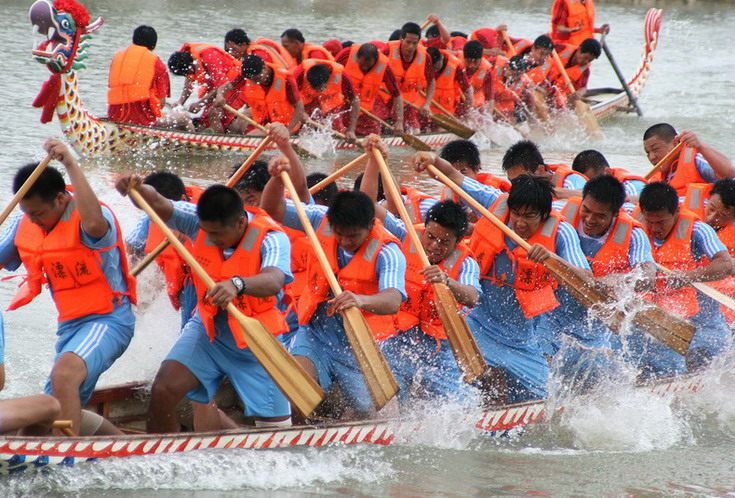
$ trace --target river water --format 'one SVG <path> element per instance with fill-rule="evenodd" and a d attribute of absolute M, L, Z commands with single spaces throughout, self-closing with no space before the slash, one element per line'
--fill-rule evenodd
<path fill-rule="evenodd" d="M 180 496 L 185 493 L 216 497 L 241 495 L 282 496 L 294 494 L 372 496 L 468 495 L 555 496 L 735 496 L 735 400 L 734 361 L 725 361 L 712 369 L 703 391 L 673 401 L 632 391 L 627 383 L 616 382 L 594 399 L 566 402 L 564 414 L 523 434 L 497 440 L 455 423 L 459 409 L 447 406 L 421 412 L 430 430 L 389 447 L 341 447 L 296 450 L 200 452 L 195 454 L 124 459 L 0 481 L 4 495 L 151 496 Z M 385 38 L 406 20 L 422 20 L 430 12 L 438 13 L 450 30 L 509 24 L 511 35 L 532 38 L 548 29 L 550 1 L 426 1 L 291 0 L 277 2 L 258 0 L 248 2 L 103 0 L 88 3 L 93 17 L 104 16 L 106 24 L 93 38 L 86 69 L 81 72 L 81 95 L 91 112 L 104 115 L 107 69 L 113 53 L 128 44 L 133 29 L 141 23 L 155 26 L 160 37 L 157 52 L 164 59 L 184 42 L 220 43 L 225 32 L 232 27 L 243 27 L 252 38 L 263 36 L 276 39 L 285 28 L 298 27 L 312 43 L 334 38 L 362 41 Z M 606 139 L 593 143 L 573 128 L 536 138 L 548 161 L 570 159 L 587 147 L 601 150 L 613 165 L 644 173 L 649 167 L 641 146 L 642 131 L 655 122 L 668 121 L 678 129 L 694 129 L 703 140 L 735 158 L 734 123 L 735 59 L 730 49 L 735 20 L 733 3 L 631 0 L 598 3 L 598 21 L 612 24 L 608 44 L 626 76 L 637 67 L 643 45 L 642 22 L 650 5 L 665 9 L 660 43 L 642 99 L 643 118 L 623 113 L 603 125 Z M 29 106 L 49 73 L 30 58 L 31 27 L 26 15 L 31 2 L 3 0 L 4 22 L 0 29 L 5 45 L 6 75 L 2 83 L 0 134 L 3 139 L 4 159 L 0 166 L 0 206 L 9 200 L 13 172 L 18 166 L 42 157 L 41 145 L 46 138 L 61 136 L 57 123 L 39 124 L 40 111 Z M 3 399 L 40 392 L 53 360 L 55 312 L 47 294 L 29 306 L 6 315 L 6 365 L 8 380 Z M 100 381 L 100 385 L 151 379 L 177 334 L 178 318 L 168 304 L 159 279 L 152 270 L 142 277 L 137 334 L 129 350 Z M 160 156 L 144 158 L 101 158 L 82 163 L 100 197 L 116 210 L 125 232 L 133 227 L 140 214 L 112 190 L 113 173 L 126 169 L 145 171 L 166 168 L 200 184 L 222 179 L 237 156 Z M 307 141 L 312 148 L 326 151 L 321 159 L 308 163 L 309 170 L 330 170 L 356 154 L 330 152 L 327 138 L 316 136 Z M 613 71 L 603 56 L 594 66 L 590 87 L 618 86 Z M 479 137 L 485 170 L 497 171 L 504 150 Z M 436 188 L 424 179 L 414 179 L 404 166 L 408 152 L 395 150 L 392 159 L 403 179 Z M 7 303 L 15 289 L 14 282 L 0 282 L 0 303 Z M 495 130 L 493 136 L 513 140 L 509 130 Z M 173 78 L 173 98 L 177 98 L 183 82 Z"/>

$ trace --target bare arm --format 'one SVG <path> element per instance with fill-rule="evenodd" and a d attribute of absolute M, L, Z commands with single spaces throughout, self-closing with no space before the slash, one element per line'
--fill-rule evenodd
<path fill-rule="evenodd" d="M 396 117 L 395 126 L 399 132 L 403 132 L 404 107 L 403 97 L 399 94 L 393 98 L 394 104 L 394 112 Z"/>
<path fill-rule="evenodd" d="M 297 127 L 302 121 L 304 117 L 304 105 L 302 100 L 299 100 L 294 106 L 294 112 L 290 122 L 287 128 L 292 131 L 296 129 Z"/>
<path fill-rule="evenodd" d="M 278 147 L 280 151 L 290 164 L 289 175 L 299 195 L 299 199 L 303 202 L 308 202 L 310 198 L 305 172 L 303 164 L 291 145 L 289 131 L 282 123 L 272 123 L 267 125 L 268 131 L 268 136 L 272 137 L 274 142 Z"/>
<path fill-rule="evenodd" d="M 435 154 L 426 152 L 418 152 L 411 157 L 411 166 L 418 172 L 427 171 L 429 175 L 438 180 L 433 174 L 432 172 L 427 170 L 428 165 L 432 165 L 456 184 L 461 187 L 465 177 L 448 162 Z"/>
<path fill-rule="evenodd" d="M 705 266 L 699 267 L 684 273 L 685 278 L 691 282 L 705 282 L 721 280 L 733 274 L 734 272 L 732 258 L 726 249 L 715 254 L 709 264 Z"/>
<path fill-rule="evenodd" d="M 360 102 L 359 97 L 355 96 L 351 102 L 350 119 L 349 125 L 347 131 L 347 135 L 349 139 L 354 140 L 355 138 L 355 134 L 358 118 L 359 120 L 360 108 Z"/>
<path fill-rule="evenodd" d="M 377 315 L 389 315 L 397 313 L 400 307 L 402 300 L 402 296 L 399 290 L 393 288 L 389 288 L 372 295 L 368 295 L 356 294 L 350 291 L 343 292 L 338 296 L 328 302 L 336 312 L 341 312 L 353 306 Z"/>
<path fill-rule="evenodd" d="M 456 280 L 451 278 L 436 265 L 432 265 L 424 268 L 421 272 L 428 283 L 444 283 L 452 293 L 457 301 L 463 306 L 472 307 L 476 306 L 479 301 L 480 295 L 477 289 L 471 285 L 463 284 Z"/>
<path fill-rule="evenodd" d="M 388 155 L 389 149 L 380 139 L 379 135 L 371 134 L 362 141 L 363 146 L 368 156 L 366 167 L 363 176 L 359 190 L 366 194 L 374 203 L 376 217 L 382 221 L 386 218 L 388 210 L 382 205 L 378 203 L 377 195 L 378 191 L 378 184 L 380 172 L 379 166 L 372 152 L 373 147 L 377 147 L 386 159 Z M 389 210 L 393 205 L 391 201 L 391 196 L 387 196 Z"/>
<path fill-rule="evenodd" d="M 284 186 L 282 181 L 279 176 L 281 171 L 288 171 L 288 164 L 282 164 L 275 159 L 271 159 L 268 169 L 271 176 L 262 193 L 260 208 L 266 211 L 275 221 L 282 222 L 285 215 L 285 209 Z"/>
<path fill-rule="evenodd" d="M 729 158 L 714 148 L 702 142 L 693 131 L 685 130 L 677 136 L 678 140 L 688 147 L 692 147 L 697 149 L 712 168 L 718 178 L 735 178 L 735 167 Z"/>
<path fill-rule="evenodd" d="M 160 195 L 152 186 L 143 184 L 143 178 L 138 175 L 129 172 L 125 172 L 118 177 L 115 184 L 116 188 L 121 195 L 126 196 L 132 185 L 136 185 L 138 191 L 145 200 L 165 223 L 172 218 L 174 209 L 171 201 Z"/>

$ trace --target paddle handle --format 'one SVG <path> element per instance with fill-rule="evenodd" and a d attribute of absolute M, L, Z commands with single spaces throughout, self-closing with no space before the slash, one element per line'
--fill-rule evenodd
<path fill-rule="evenodd" d="M 690 285 L 703 294 L 709 297 L 730 309 L 735 311 L 735 299 L 720 291 L 704 283 L 698 282 L 692 282 Z M 664 273 L 671 273 L 672 270 L 662 265 L 657 263 L 658 269 Z"/>
<path fill-rule="evenodd" d="M 421 27 L 421 31 L 423 31 L 432 23 L 430 22 L 432 21 L 428 20 L 424 22 Z"/>
<path fill-rule="evenodd" d="M 347 164 L 325 178 L 310 188 L 309 191 L 312 195 L 321 190 L 363 162 L 367 159 L 367 153 L 364 153 L 359 156 Z"/>
<path fill-rule="evenodd" d="M 517 51 L 510 38 L 505 30 L 504 29 L 501 33 L 504 41 L 508 47 L 508 50 L 512 57 L 513 56 L 517 55 Z"/>
<path fill-rule="evenodd" d="M 532 246 L 522 238 L 493 214 L 449 178 L 440 171 L 434 165 L 429 165 L 427 169 L 456 194 L 476 210 L 490 221 L 506 235 L 527 252 Z"/>
<path fill-rule="evenodd" d="M 647 181 L 662 168 L 667 165 L 675 159 L 678 155 L 680 151 L 684 146 L 683 142 L 679 142 L 676 146 L 659 161 L 644 177 Z"/>
<path fill-rule="evenodd" d="M 226 103 L 223 107 L 225 110 L 233 114 L 239 118 L 242 119 L 261 131 L 263 132 L 267 132 L 267 129 L 262 125 L 243 113 L 235 109 Z"/>
<path fill-rule="evenodd" d="M 560 58 L 555 48 L 552 51 L 552 56 L 559 71 L 566 83 L 570 92 L 574 93 L 576 90 L 573 83 L 568 75 L 563 63 Z"/>
<path fill-rule="evenodd" d="M 361 106 L 360 108 L 363 113 L 372 119 L 379 123 L 393 133 L 396 134 L 396 131 L 394 127 L 371 112 L 367 110 L 363 107 Z"/>
<path fill-rule="evenodd" d="M 434 99 L 431 100 L 432 105 L 433 105 L 449 118 L 456 119 L 456 117 Z M 426 98 L 427 94 L 422 90 L 420 90 L 419 93 L 422 97 Z M 459 95 L 464 95 L 461 91 Z"/>
<path fill-rule="evenodd" d="M 47 155 L 36 167 L 13 197 L 0 216 L 0 224 L 1 226 L 16 206 L 23 198 L 41 174 L 46 168 L 52 159 L 50 155 Z"/>

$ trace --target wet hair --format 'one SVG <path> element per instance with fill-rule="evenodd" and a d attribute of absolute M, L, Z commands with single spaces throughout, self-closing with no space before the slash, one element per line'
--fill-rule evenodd
<path fill-rule="evenodd" d="M 400 39 L 404 38 L 408 34 L 416 34 L 420 39 L 422 34 L 421 27 L 417 23 L 411 22 L 406 22 L 401 28 L 400 33 Z"/>
<path fill-rule="evenodd" d="M 672 142 L 677 135 L 675 128 L 671 125 L 667 123 L 658 123 L 648 128 L 644 133 L 643 140 L 645 141 L 653 137 L 657 137 L 665 142 Z"/>
<path fill-rule="evenodd" d="M 316 90 L 318 88 L 324 85 L 328 82 L 331 75 L 331 70 L 329 66 L 325 64 L 317 64 L 312 67 L 306 72 L 306 78 L 311 87 Z"/>
<path fill-rule="evenodd" d="M 592 55 L 597 59 L 601 54 L 601 47 L 600 42 L 593 38 L 588 38 L 582 42 L 579 46 L 578 50 L 582 53 L 587 53 Z"/>
<path fill-rule="evenodd" d="M 389 41 L 395 41 L 400 39 L 401 37 L 401 30 L 399 29 L 397 29 L 393 31 L 389 37 Z"/>
<path fill-rule="evenodd" d="M 281 38 L 285 37 L 289 39 L 299 41 L 297 42 L 305 43 L 305 39 L 301 31 L 295 28 L 291 28 L 286 30 L 281 34 Z"/>
<path fill-rule="evenodd" d="M 596 201 L 609 205 L 612 212 L 617 213 L 622 206 L 626 197 L 624 188 L 621 182 L 611 175 L 600 175 L 587 182 L 583 189 L 583 198 L 589 196 Z"/>
<path fill-rule="evenodd" d="M 262 160 L 255 160 L 251 166 L 236 183 L 234 187 L 238 192 L 250 189 L 260 192 L 262 192 L 271 177 L 268 171 L 268 166 L 266 161 Z M 241 163 L 235 163 L 231 171 L 230 176 L 231 178 L 240 167 Z"/>
<path fill-rule="evenodd" d="M 679 206 L 679 197 L 674 188 L 670 185 L 664 182 L 652 182 L 644 187 L 639 198 L 639 205 L 641 210 L 647 212 L 652 212 L 665 210 L 671 214 L 675 214 Z"/>
<path fill-rule="evenodd" d="M 246 44 L 250 44 L 251 40 L 243 29 L 239 28 L 234 28 L 227 32 L 224 39 L 224 43 L 226 44 L 230 42 L 240 45 L 244 43 Z"/>
<path fill-rule="evenodd" d="M 526 72 L 529 68 L 529 63 L 523 55 L 519 54 L 510 58 L 506 66 L 510 69 L 522 72 Z"/>
<path fill-rule="evenodd" d="M 450 34 L 451 37 L 461 37 L 467 39 L 468 37 L 469 36 L 465 33 L 460 31 L 454 31 L 450 32 Z"/>
<path fill-rule="evenodd" d="M 312 195 L 316 201 L 320 201 L 323 205 L 331 206 L 335 196 L 340 192 L 336 184 L 333 182 Z M 310 174 L 306 177 L 307 185 L 310 188 L 327 178 L 326 174 L 317 172 Z"/>
<path fill-rule="evenodd" d="M 351 40 L 346 40 L 341 43 L 343 49 L 346 48 L 351 47 L 355 42 Z"/>
<path fill-rule="evenodd" d="M 469 222 L 467 214 L 463 206 L 450 200 L 444 200 L 433 205 L 426 214 L 424 219 L 424 223 L 434 222 L 447 229 L 451 230 L 460 241 L 467 233 L 469 226 Z"/>
<path fill-rule="evenodd" d="M 382 179 L 382 175 L 378 173 L 377 201 L 385 200 L 385 196 Z M 364 173 L 362 173 L 354 180 L 353 191 L 359 191 L 361 186 L 362 178 L 363 180 Z"/>
<path fill-rule="evenodd" d="M 182 199 L 186 192 L 184 183 L 178 175 L 165 171 L 157 171 L 146 176 L 143 181 L 144 184 L 152 186 L 159 194 L 168 199 L 178 201 Z"/>
<path fill-rule="evenodd" d="M 545 49 L 552 50 L 554 47 L 553 43 L 551 39 L 548 35 L 540 35 L 534 40 L 533 47 L 536 48 L 540 48 Z"/>
<path fill-rule="evenodd" d="M 726 208 L 731 208 L 735 207 L 735 180 L 730 178 L 726 178 L 717 181 L 713 186 L 710 193 L 710 197 L 715 194 L 719 194 L 722 202 Z"/>
<path fill-rule="evenodd" d="M 168 58 L 168 68 L 174 75 L 181 76 L 185 76 L 194 72 L 194 66 L 193 68 L 194 59 L 190 52 L 184 51 L 176 51 Z"/>
<path fill-rule="evenodd" d="M 239 218 L 243 216 L 243 203 L 241 197 L 234 189 L 221 185 L 213 185 L 206 189 L 200 197 L 197 206 L 197 215 L 201 221 L 212 222 L 218 222 L 223 225 L 227 226 L 231 226 L 235 224 Z"/>
<path fill-rule="evenodd" d="M 604 174 L 606 170 L 610 165 L 602 153 L 596 150 L 589 149 L 581 152 L 573 159 L 572 168 L 577 173 L 586 174 L 591 169 L 595 175 L 589 175 L 593 177 Z"/>
<path fill-rule="evenodd" d="M 375 61 L 378 59 L 379 52 L 376 46 L 370 43 L 365 43 L 360 46 L 357 52 L 357 57 Z"/>
<path fill-rule="evenodd" d="M 509 194 L 507 204 L 510 210 L 516 211 L 522 208 L 531 208 L 539 213 L 544 221 L 548 217 L 552 207 L 554 189 L 549 179 L 525 174 L 517 177 L 512 180 Z"/>
<path fill-rule="evenodd" d="M 47 167 L 40 175 L 23 197 L 23 199 L 28 199 L 38 195 L 43 202 L 50 204 L 59 193 L 65 192 L 66 188 L 66 184 L 60 171 L 53 167 Z M 14 176 L 12 189 L 14 194 L 17 193 L 39 164 L 38 162 L 27 164 L 20 168 Z"/>
<path fill-rule="evenodd" d="M 375 209 L 372 201 L 367 194 L 359 191 L 344 191 L 338 193 L 334 198 L 332 203 L 327 212 L 327 218 L 329 223 L 332 227 L 345 228 L 358 228 L 369 229 L 375 217 Z"/>
<path fill-rule="evenodd" d="M 457 139 L 446 144 L 441 150 L 440 157 L 453 165 L 458 162 L 462 161 L 466 162 L 473 171 L 479 171 L 481 162 L 479 149 L 476 144 L 468 140 L 461 139 Z"/>
<path fill-rule="evenodd" d="M 463 48 L 463 54 L 465 59 L 481 59 L 483 54 L 483 49 L 482 45 L 479 41 L 475 40 L 471 40 L 466 43 Z"/>
<path fill-rule="evenodd" d="M 438 62 L 443 57 L 441 53 L 438 48 L 434 47 L 427 47 L 427 52 L 431 58 L 432 62 L 434 64 Z"/>
<path fill-rule="evenodd" d="M 434 25 L 430 25 L 432 26 L 428 27 L 425 34 L 427 39 L 435 38 L 440 36 L 440 32 L 438 26 Z"/>
<path fill-rule="evenodd" d="M 536 144 L 528 140 L 523 140 L 516 143 L 509 148 L 504 155 L 502 162 L 502 167 L 503 171 L 507 171 L 512 168 L 519 165 L 523 166 L 524 170 L 530 173 L 534 173 L 540 164 L 544 166 L 545 162 Z"/>
<path fill-rule="evenodd" d="M 141 25 L 136 28 L 133 33 L 132 42 L 133 44 L 145 47 L 151 50 L 154 50 L 157 44 L 157 34 L 156 30 L 152 27 L 147 25 Z"/>
<path fill-rule="evenodd" d="M 241 71 L 243 78 L 247 79 L 251 79 L 260 74 L 264 68 L 265 64 L 264 60 L 260 57 L 254 54 L 248 54 L 243 61 Z"/>

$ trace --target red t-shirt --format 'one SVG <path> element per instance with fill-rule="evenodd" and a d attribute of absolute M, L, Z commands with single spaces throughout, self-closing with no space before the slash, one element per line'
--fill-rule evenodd
<path fill-rule="evenodd" d="M 475 32 L 474 37 L 480 42 L 484 49 L 490 49 L 497 48 L 498 42 L 498 35 L 497 31 L 491 28 L 481 28 Z"/>
<path fill-rule="evenodd" d="M 343 95 L 346 102 L 350 102 L 354 99 L 355 95 L 355 91 L 353 86 L 351 82 L 346 76 L 341 79 L 341 86 Z M 292 74 L 296 82 L 297 88 L 301 89 L 305 79 L 305 74 L 303 66 L 299 65 L 293 70 Z"/>
<path fill-rule="evenodd" d="M 447 44 L 443 43 L 440 36 L 429 39 L 422 39 L 421 42 L 425 47 L 435 47 L 439 49 L 447 49 Z"/>
<path fill-rule="evenodd" d="M 384 70 L 383 83 L 390 94 L 393 97 L 400 95 L 400 91 L 397 84 L 397 81 L 391 67 L 389 66 Z M 347 47 L 338 54 L 336 58 L 336 62 L 345 66 L 349 60 L 350 47 Z"/>
<path fill-rule="evenodd" d="M 211 89 L 219 87 L 231 80 L 226 76 L 230 70 L 232 62 L 231 58 L 218 50 L 211 48 L 200 53 L 200 62 L 207 75 L 207 82 Z"/>
<path fill-rule="evenodd" d="M 155 124 L 157 118 L 152 111 L 148 100 L 143 100 L 125 104 L 108 105 L 108 119 L 113 121 L 150 126 Z M 155 96 L 162 99 L 170 96 L 170 80 L 167 68 L 161 60 L 157 59 L 154 66 L 154 76 L 151 85 L 155 92 Z"/>
<path fill-rule="evenodd" d="M 559 25 L 566 26 L 568 16 L 568 12 L 565 0 L 555 0 L 552 6 L 552 18 L 551 22 L 553 26 Z M 569 33 L 563 33 L 557 32 L 555 40 L 560 41 L 568 40 L 570 35 Z"/>

